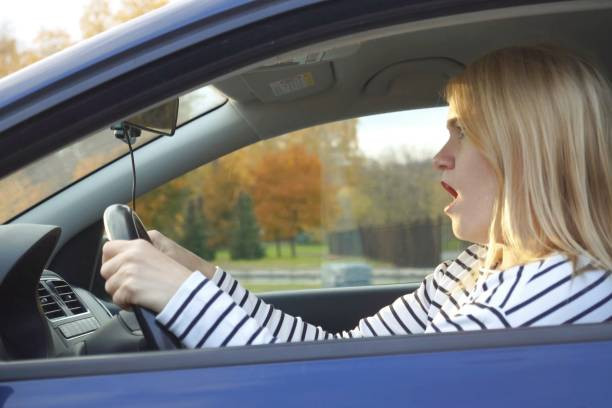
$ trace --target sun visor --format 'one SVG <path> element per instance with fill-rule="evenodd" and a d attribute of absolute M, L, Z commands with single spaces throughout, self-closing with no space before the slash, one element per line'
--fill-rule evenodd
<path fill-rule="evenodd" d="M 267 67 L 240 75 L 240 81 L 235 78 L 214 84 L 218 89 L 230 98 L 243 102 L 255 99 L 268 103 L 294 100 L 320 93 L 332 87 L 335 81 L 331 62 L 325 61 L 320 63 L 310 64 Z"/>
<path fill-rule="evenodd" d="M 439 93 L 450 78 L 464 70 L 464 65 L 454 60 L 446 58 L 426 58 L 428 59 L 409 60 L 395 63 L 377 72 L 366 84 L 364 88 L 364 94 L 371 97 L 392 96 L 409 96 L 413 100 L 429 100 L 433 98 L 439 98 Z"/>

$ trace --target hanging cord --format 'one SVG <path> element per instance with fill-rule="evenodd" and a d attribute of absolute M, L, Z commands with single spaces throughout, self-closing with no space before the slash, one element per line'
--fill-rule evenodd
<path fill-rule="evenodd" d="M 146 237 L 142 237 L 139 232 L 139 228 L 137 228 L 136 213 L 136 172 L 134 154 L 132 143 L 136 141 L 136 138 L 141 135 L 141 130 L 124 122 L 119 122 L 112 125 L 110 129 L 114 131 L 114 136 L 118 139 L 128 144 L 132 169 L 132 205 L 130 209 L 130 213 L 135 233 L 138 238 L 146 239 Z"/>
<path fill-rule="evenodd" d="M 129 148 L 132 170 L 132 205 L 130 210 L 130 214 L 132 219 L 134 230 L 138 238 L 142 238 L 139 233 L 139 228 L 138 230 L 135 217 L 136 205 L 136 169 L 135 164 L 134 153 L 132 145 L 132 138 L 130 137 L 125 138 Z"/>
<path fill-rule="evenodd" d="M 135 196 L 136 188 L 136 170 L 135 165 L 134 154 L 132 144 L 130 138 L 127 138 L 127 143 L 129 147 L 130 156 L 131 160 L 132 172 L 132 211 L 136 212 L 136 200 Z"/>

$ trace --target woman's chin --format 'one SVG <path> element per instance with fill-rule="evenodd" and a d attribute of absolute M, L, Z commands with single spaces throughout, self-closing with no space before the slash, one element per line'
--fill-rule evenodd
<path fill-rule="evenodd" d="M 459 221 L 454 217 L 449 217 L 451 218 L 451 222 L 453 234 L 456 238 L 460 240 L 464 240 L 462 232 Z"/>
<path fill-rule="evenodd" d="M 461 222 L 461 218 L 455 214 L 454 216 L 450 216 L 451 220 L 453 234 L 456 238 L 460 240 L 483 245 L 486 245 L 488 241 L 488 230 L 485 228 L 481 230 L 477 228 L 473 228 L 477 226 L 471 223 L 469 223 Z"/>

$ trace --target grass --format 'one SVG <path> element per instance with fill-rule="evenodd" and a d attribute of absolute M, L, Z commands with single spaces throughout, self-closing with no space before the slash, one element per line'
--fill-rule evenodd
<path fill-rule="evenodd" d="M 217 250 L 214 262 L 229 270 L 262 269 L 268 270 L 275 269 L 314 269 L 319 268 L 322 263 L 330 261 L 353 262 L 367 262 L 372 265 L 386 265 L 385 263 L 367 260 L 361 257 L 341 257 L 329 255 L 327 245 L 321 244 L 296 244 L 296 257 L 291 256 L 290 244 L 286 243 L 281 243 L 281 256 L 277 257 L 275 244 L 267 242 L 264 246 L 266 256 L 260 259 L 248 260 L 232 260 L 227 249 Z"/>

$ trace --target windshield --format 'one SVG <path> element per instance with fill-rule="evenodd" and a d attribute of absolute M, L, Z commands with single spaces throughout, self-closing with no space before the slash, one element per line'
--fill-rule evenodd
<path fill-rule="evenodd" d="M 9 220 L 59 191 L 127 153 L 128 149 L 126 144 L 116 139 L 109 127 L 87 136 L 28 165 L 5 177 L 0 180 L 0 189 L 3 198 L 0 203 L 0 224 Z M 211 86 L 205 86 L 181 96 L 179 100 L 178 127 L 198 117 L 223 104 L 227 99 Z M 160 136 L 149 132 L 142 132 L 135 145 L 137 148 Z"/>

